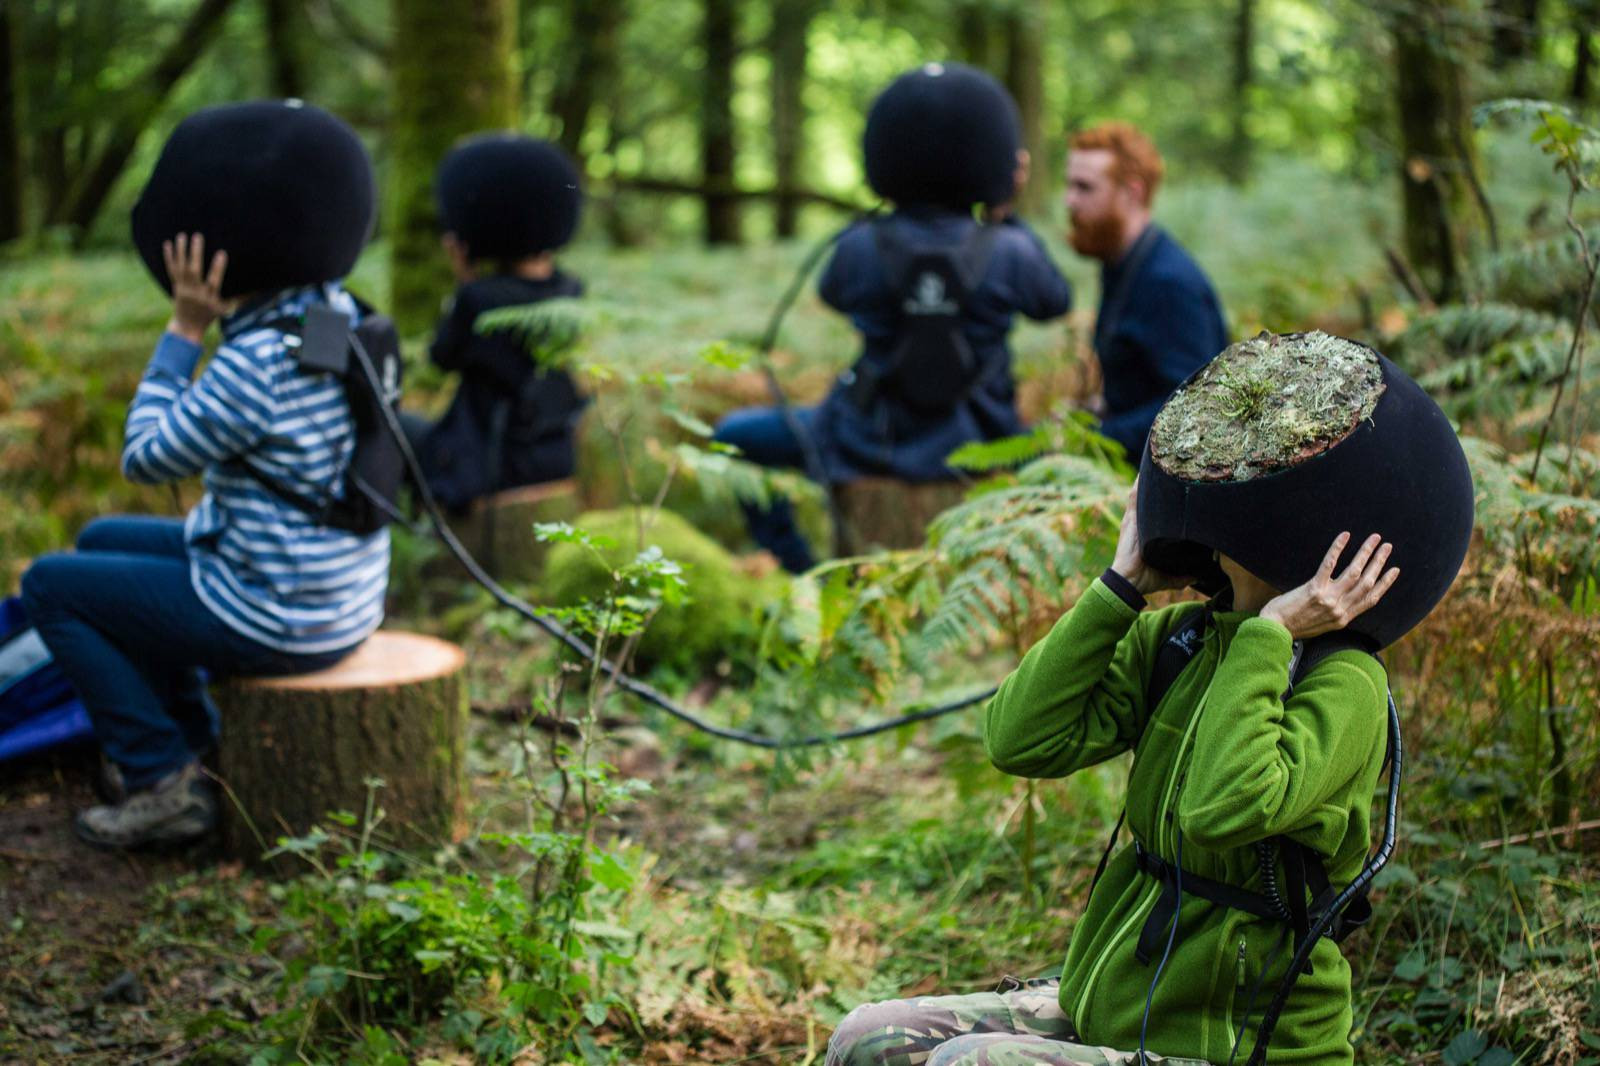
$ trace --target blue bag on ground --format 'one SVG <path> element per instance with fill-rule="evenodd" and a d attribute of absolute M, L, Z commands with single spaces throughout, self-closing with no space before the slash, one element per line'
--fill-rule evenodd
<path fill-rule="evenodd" d="M 44 643 L 28 621 L 19 600 L 13 597 L 0 601 L 0 761 L 66 743 L 91 739 L 94 733 L 88 716 L 65 677 L 55 666 Z"/>

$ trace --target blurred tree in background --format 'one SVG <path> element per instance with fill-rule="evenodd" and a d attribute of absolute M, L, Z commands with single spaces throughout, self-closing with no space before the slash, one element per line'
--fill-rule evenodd
<path fill-rule="evenodd" d="M 1600 10 L 1593 0 L 1231 0 L 1170 0 L 1157 10 L 1126 0 L 658 0 L 479 0 L 447 6 L 400 0 L 0 0 L 0 238 L 89 247 L 123 242 L 127 207 L 165 134 L 182 114 L 204 104 L 265 95 L 302 95 L 347 117 L 370 138 L 388 196 L 380 226 L 396 262 L 394 303 L 411 324 L 426 320 L 447 283 L 436 255 L 429 187 L 433 165 L 456 137 L 479 128 L 514 127 L 555 139 L 582 163 L 592 200 L 587 237 L 625 244 L 699 238 L 714 244 L 818 232 L 872 199 L 862 182 L 857 142 L 870 99 L 895 74 L 926 59 L 958 58 L 991 69 L 1017 96 L 1035 165 L 1022 205 L 1032 215 L 1056 216 L 1066 130 L 1116 117 L 1149 128 L 1169 158 L 1175 186 L 1206 173 L 1248 186 L 1266 160 L 1286 156 L 1370 182 L 1401 174 L 1394 198 L 1403 224 L 1383 242 L 1434 298 L 1453 294 L 1460 256 L 1492 235 L 1476 182 L 1471 108 L 1483 99 L 1512 94 L 1585 102 L 1592 93 L 1592 37 Z"/>

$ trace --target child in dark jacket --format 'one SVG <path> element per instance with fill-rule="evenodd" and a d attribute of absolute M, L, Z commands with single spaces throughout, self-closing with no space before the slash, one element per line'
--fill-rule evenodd
<path fill-rule="evenodd" d="M 201 474 L 206 494 L 184 520 L 143 516 L 103 517 L 81 531 L 76 550 L 36 560 L 21 580 L 24 606 L 55 661 L 80 696 L 126 798 L 79 814 L 78 835 L 100 847 L 179 843 L 206 833 L 216 819 L 216 800 L 197 763 L 214 742 L 214 716 L 206 698 L 205 675 L 304 673 L 330 665 L 358 646 L 382 622 L 390 549 L 387 530 L 361 534 L 327 526 L 284 496 L 320 500 L 342 492 L 356 434 L 342 382 L 332 374 L 300 367 L 284 325 L 318 303 L 344 313 L 354 325 L 363 313 L 340 285 L 370 233 L 373 205 L 371 165 L 355 133 L 332 115 L 293 100 L 207 108 L 178 125 L 133 212 L 133 238 L 147 266 L 174 300 L 172 319 L 157 345 L 128 412 L 122 466 L 132 482 L 170 483 Z M 206 331 L 220 317 L 222 341 L 202 374 L 195 373 Z"/>
<path fill-rule="evenodd" d="M 582 282 L 556 267 L 553 252 L 571 239 L 578 222 L 581 200 L 577 170 L 556 146 L 523 136 L 493 134 L 474 137 L 454 149 L 440 165 L 437 188 L 444 247 L 459 285 L 435 334 L 429 353 L 436 366 L 461 375 L 451 406 L 436 424 L 408 414 L 405 422 L 435 498 L 452 511 L 463 512 L 477 499 L 505 489 L 569 477 L 576 467 L 575 428 L 585 402 L 568 372 L 539 366 L 515 332 L 480 333 L 475 326 L 480 315 L 496 309 L 582 295 Z"/>
<path fill-rule="evenodd" d="M 1042 321 L 1069 311 L 1072 293 L 1035 234 L 1007 209 L 1027 173 L 1015 107 L 1006 91 L 987 74 L 957 64 L 929 64 L 897 79 L 876 101 L 868 119 L 863 145 L 870 184 L 895 207 L 888 215 L 858 222 L 844 232 L 818 286 L 823 301 L 849 317 L 863 339 L 862 354 L 818 407 L 793 411 L 809 441 L 798 439 L 781 411 L 767 407 L 734 411 L 720 423 L 715 437 L 761 465 L 801 468 L 835 483 L 875 474 L 920 483 L 952 477 L 944 459 L 960 445 L 1021 433 L 1007 336 L 1017 312 Z M 791 572 L 808 570 L 814 560 L 785 499 L 767 508 L 745 506 L 752 536 Z M 931 312 L 954 318 L 965 362 L 958 374 L 941 370 L 939 353 L 907 341 L 918 316 Z M 822 470 L 812 469 L 802 449 L 814 442 Z M 974 217 L 973 206 L 986 206 L 984 222 Z M 950 268 L 927 268 L 942 255 Z"/>

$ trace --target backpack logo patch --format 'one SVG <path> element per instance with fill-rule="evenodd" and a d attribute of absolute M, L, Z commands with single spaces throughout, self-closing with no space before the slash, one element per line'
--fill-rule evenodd
<path fill-rule="evenodd" d="M 904 302 L 904 309 L 906 313 L 914 315 L 955 315 L 961 310 L 956 302 L 948 298 L 944 278 L 937 273 L 930 271 L 925 271 L 919 275 L 910 298 Z"/>

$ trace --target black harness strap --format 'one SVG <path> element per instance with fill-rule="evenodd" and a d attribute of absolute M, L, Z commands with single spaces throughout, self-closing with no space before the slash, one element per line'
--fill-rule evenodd
<path fill-rule="evenodd" d="M 1285 922 L 1293 933 L 1297 947 L 1305 940 L 1313 923 L 1331 903 L 1334 896 L 1322 858 L 1315 851 L 1287 837 L 1279 835 L 1258 849 L 1263 882 L 1275 886 L 1274 860 L 1282 859 L 1285 893 L 1262 894 L 1185 870 L 1181 871 L 1181 892 L 1266 919 Z M 1152 715 L 1178 676 L 1198 654 L 1214 611 L 1209 604 L 1189 614 L 1169 635 L 1158 650 L 1146 694 L 1147 713 Z M 1162 893 L 1141 930 L 1134 955 L 1147 965 L 1161 944 L 1170 924 L 1178 920 L 1180 909 L 1178 868 L 1134 840 L 1136 868 L 1163 884 Z M 1287 701 L 1297 683 L 1329 655 L 1349 649 L 1371 650 L 1359 637 L 1337 631 L 1306 642 L 1296 641 L 1291 659 L 1289 687 L 1282 696 Z M 1323 934 L 1338 942 L 1371 919 L 1371 903 L 1362 895 L 1332 922 Z M 1095 878 L 1097 884 L 1122 824 L 1120 817 Z"/>

